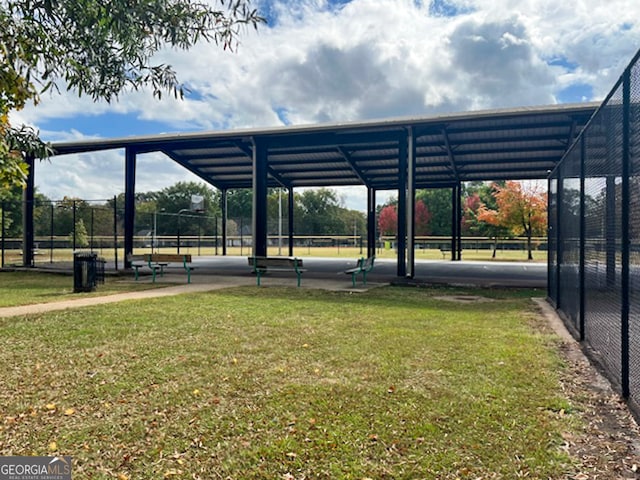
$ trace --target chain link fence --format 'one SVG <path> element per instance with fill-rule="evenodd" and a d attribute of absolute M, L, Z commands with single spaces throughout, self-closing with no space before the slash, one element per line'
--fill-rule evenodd
<path fill-rule="evenodd" d="M 585 344 L 592 357 L 601 365 L 611 381 L 628 400 L 635 413 L 640 416 L 640 77 L 639 52 L 575 143 L 549 178 L 549 273 L 548 294 L 574 336 Z"/>

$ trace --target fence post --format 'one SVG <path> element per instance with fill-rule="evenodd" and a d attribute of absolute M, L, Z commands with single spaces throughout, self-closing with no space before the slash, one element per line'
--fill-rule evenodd
<path fill-rule="evenodd" d="M 629 377 L 629 312 L 630 308 L 629 301 L 629 265 L 630 261 L 629 230 L 629 214 L 630 192 L 629 184 L 630 166 L 630 152 L 629 148 L 630 136 L 630 95 L 631 67 L 627 67 L 623 75 L 623 123 L 622 138 L 623 142 L 622 159 L 621 212 L 621 251 L 621 260 L 622 264 L 621 279 L 621 377 L 622 396 L 626 398 L 630 396 Z"/>
<path fill-rule="evenodd" d="M 579 261 L 579 329 L 580 341 L 584 341 L 586 336 L 585 333 L 585 308 L 586 304 L 585 297 L 585 269 L 586 225 L 585 178 L 586 148 L 585 135 L 583 131 L 580 142 L 580 207 L 580 220 Z"/>
<path fill-rule="evenodd" d="M 72 236 L 73 234 L 72 243 L 72 250 L 74 254 L 76 250 L 76 221 L 77 223 L 76 214 L 76 200 L 72 200 L 72 213 L 73 223 Z"/>
<path fill-rule="evenodd" d="M 117 195 L 114 195 L 113 208 L 113 225 L 114 247 L 115 270 L 118 271 L 118 246 L 117 223 Z"/>
<path fill-rule="evenodd" d="M 50 263 L 53 263 L 53 259 L 54 239 L 54 216 L 55 208 L 53 202 L 51 202 L 50 207 L 51 212 L 50 215 Z"/>

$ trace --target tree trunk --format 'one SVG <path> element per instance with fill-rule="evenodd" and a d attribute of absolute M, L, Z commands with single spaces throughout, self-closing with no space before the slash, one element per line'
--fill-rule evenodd
<path fill-rule="evenodd" d="M 495 236 L 494 239 L 494 246 L 492 254 L 492 259 L 494 259 L 496 258 L 497 244 L 497 236 Z"/>
<path fill-rule="evenodd" d="M 533 260 L 532 251 L 532 232 L 530 228 L 527 232 L 527 242 L 528 256 L 528 260 Z"/>

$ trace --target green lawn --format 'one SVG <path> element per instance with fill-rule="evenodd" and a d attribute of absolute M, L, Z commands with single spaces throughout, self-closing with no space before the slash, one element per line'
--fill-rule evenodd
<path fill-rule="evenodd" d="M 74 276 L 59 274 L 50 274 L 38 272 L 25 272 L 1 271 L 0 276 L 0 307 L 6 307 L 39 303 L 45 303 L 70 299 L 78 298 L 81 296 L 73 293 Z M 145 290 L 167 285 L 156 285 L 145 283 L 138 283 L 132 282 L 132 274 L 130 278 L 107 277 L 105 284 L 99 284 L 95 292 L 81 294 L 82 297 L 104 295 L 139 290 Z"/>
<path fill-rule="evenodd" d="M 0 455 L 73 455 L 73 479 L 217 479 L 397 479 L 558 478 L 573 467 L 560 448 L 562 433 L 573 429 L 574 417 L 558 383 L 560 363 L 554 338 L 539 329 L 528 291 L 503 292 L 487 290 L 470 292 L 487 297 L 485 302 L 465 304 L 440 300 L 433 296 L 469 293 L 450 289 L 408 289 L 385 287 L 358 294 L 292 289 L 248 287 L 71 310 L 30 317 L 0 319 L 0 364 L 5 367 L 0 380 Z"/>

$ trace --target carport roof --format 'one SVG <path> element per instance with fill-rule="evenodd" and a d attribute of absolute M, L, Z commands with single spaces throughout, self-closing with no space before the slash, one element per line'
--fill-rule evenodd
<path fill-rule="evenodd" d="M 401 141 L 406 144 L 408 136 L 413 135 L 415 146 L 415 188 L 448 187 L 460 181 L 517 179 L 544 179 L 559 161 L 598 107 L 598 102 L 486 111 L 374 121 L 176 134 L 167 134 L 53 144 L 55 154 L 70 154 L 129 147 L 138 153 L 162 152 L 207 182 L 221 189 L 251 188 L 253 183 L 253 148 L 256 143 L 265 144 L 268 154 L 269 187 L 310 187 L 363 185 L 380 190 L 399 189 L 399 156 Z"/>

